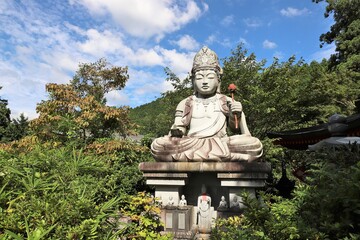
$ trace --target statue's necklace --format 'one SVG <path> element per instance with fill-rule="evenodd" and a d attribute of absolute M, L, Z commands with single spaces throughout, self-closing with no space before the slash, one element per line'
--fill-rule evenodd
<path fill-rule="evenodd" d="M 210 103 L 211 103 L 215 104 L 216 100 L 216 98 L 214 97 L 210 97 L 212 98 L 207 98 L 201 99 L 203 98 L 198 98 L 194 101 L 196 101 L 196 103 L 201 103 L 205 108 L 205 110 Z"/>
<path fill-rule="evenodd" d="M 208 112 L 208 107 L 211 102 L 214 106 L 215 106 L 217 98 L 215 97 L 217 96 L 212 96 L 214 97 L 204 98 L 197 98 L 197 96 L 194 100 L 195 102 L 195 106 L 197 110 L 203 109 L 203 110 L 205 113 Z M 202 104 L 202 108 L 201 106 Z"/>

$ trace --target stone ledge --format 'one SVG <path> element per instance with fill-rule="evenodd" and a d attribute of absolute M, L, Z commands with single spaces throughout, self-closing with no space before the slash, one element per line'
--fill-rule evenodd
<path fill-rule="evenodd" d="M 240 162 L 143 162 L 139 164 L 139 170 L 145 173 L 157 173 L 161 172 L 166 173 L 175 173 L 198 172 L 206 172 L 229 173 L 267 173 L 271 172 L 271 167 L 270 163 L 262 162 L 247 162 L 244 161 Z"/>
<path fill-rule="evenodd" d="M 267 173 L 257 172 L 253 172 L 249 173 L 219 173 L 217 174 L 217 178 L 222 179 L 266 179 L 268 178 L 268 174 Z"/>
<path fill-rule="evenodd" d="M 171 178 L 169 179 L 176 178 L 184 179 L 188 178 L 188 174 L 184 173 L 158 173 L 148 172 L 143 174 L 143 176 L 147 178 Z"/>
<path fill-rule="evenodd" d="M 157 179 L 148 179 L 147 181 L 146 179 L 146 184 L 149 185 L 153 185 L 153 186 L 157 185 L 162 186 L 185 186 L 186 183 L 185 180 L 177 180 L 167 179 L 163 180 Z"/>
<path fill-rule="evenodd" d="M 264 187 L 265 185 L 265 181 L 263 180 L 254 180 L 244 181 L 226 180 L 222 180 L 221 182 L 221 186 L 232 187 L 248 187 L 255 188 Z"/>

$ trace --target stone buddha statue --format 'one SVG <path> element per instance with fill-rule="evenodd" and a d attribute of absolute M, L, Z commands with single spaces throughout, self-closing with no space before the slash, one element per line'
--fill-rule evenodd
<path fill-rule="evenodd" d="M 179 103 L 176 109 L 174 122 L 168 135 L 154 140 L 151 146 L 151 150 L 154 157 L 157 161 L 178 162 L 195 161 L 239 161 L 243 160 L 252 161 L 262 156 L 262 145 L 260 140 L 250 135 L 241 103 L 230 98 L 220 93 L 220 85 L 222 72 L 217 55 L 207 47 L 203 47 L 194 57 L 193 66 L 191 73 L 191 78 L 194 89 L 194 95 L 190 96 Z M 240 134 L 228 136 L 227 131 L 228 127 L 230 131 Z M 239 122 L 238 126 L 234 123 Z"/>

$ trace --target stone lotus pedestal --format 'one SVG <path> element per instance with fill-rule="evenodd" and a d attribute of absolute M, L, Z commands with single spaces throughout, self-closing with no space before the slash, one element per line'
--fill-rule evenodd
<path fill-rule="evenodd" d="M 155 197 L 160 199 L 164 208 L 162 211 L 162 220 L 166 226 L 173 226 L 165 228 L 165 231 L 172 232 L 177 232 L 176 228 L 173 227 L 174 223 L 178 224 L 184 219 L 188 219 L 186 224 L 180 223 L 184 227 L 181 232 L 187 233 L 196 231 L 197 223 L 197 200 L 201 193 L 201 186 L 205 184 L 207 191 L 207 195 L 211 197 L 212 213 L 212 217 L 214 220 L 219 217 L 227 217 L 240 214 L 244 206 L 241 201 L 241 192 L 246 191 L 255 196 L 255 190 L 265 186 L 265 182 L 271 170 L 270 164 L 263 162 L 254 162 L 240 161 L 238 162 L 146 162 L 140 163 L 139 168 L 143 173 L 146 180 L 147 185 L 155 187 Z M 178 205 L 181 194 L 185 195 L 189 209 L 186 215 L 180 215 L 180 220 L 176 212 L 179 208 Z M 224 196 L 229 205 L 229 209 L 217 209 L 222 196 Z M 170 204 L 173 205 L 169 208 L 165 207 Z"/>

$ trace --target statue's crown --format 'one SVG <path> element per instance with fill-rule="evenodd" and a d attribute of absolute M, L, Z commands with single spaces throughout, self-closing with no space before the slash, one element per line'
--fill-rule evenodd
<path fill-rule="evenodd" d="M 215 52 L 210 49 L 206 46 L 204 46 L 195 56 L 194 58 L 192 72 L 193 73 L 199 70 L 210 69 L 218 70 L 221 74 L 222 72 L 222 70 L 220 66 L 218 57 Z"/>

